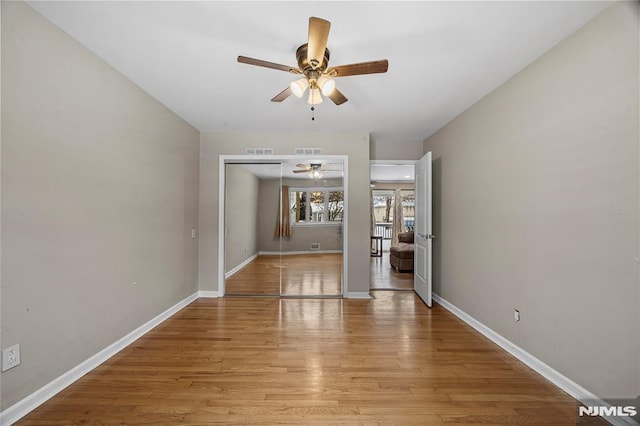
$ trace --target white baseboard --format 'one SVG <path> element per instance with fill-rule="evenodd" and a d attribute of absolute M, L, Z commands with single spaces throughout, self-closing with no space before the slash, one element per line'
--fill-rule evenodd
<path fill-rule="evenodd" d="M 591 392 L 581 386 L 518 346 L 513 343 L 443 298 L 434 293 L 432 296 L 433 300 L 489 339 L 506 351 L 541 375 L 577 400 L 587 405 L 611 406 Z M 614 425 L 626 426 L 639 424 L 630 418 L 626 418 L 610 416 L 605 416 L 605 420 Z"/>
<path fill-rule="evenodd" d="M 186 306 L 200 297 L 201 292 L 196 292 L 171 307 L 107 347 L 47 384 L 0 413 L 0 426 L 11 425 L 45 402 L 117 353 Z"/>
<path fill-rule="evenodd" d="M 221 297 L 219 291 L 202 291 L 202 290 L 197 293 L 197 294 L 199 298 L 217 298 Z"/>
<path fill-rule="evenodd" d="M 372 299 L 372 298 L 369 292 L 348 292 L 344 294 L 344 298 L 355 299 Z"/>
<path fill-rule="evenodd" d="M 288 255 L 311 254 L 332 254 L 343 253 L 343 250 L 309 250 L 305 251 L 289 251 L 285 252 L 273 251 L 261 251 L 257 254 L 262 255 Z"/>
<path fill-rule="evenodd" d="M 229 278 L 231 276 L 243 268 L 247 265 L 252 261 L 258 257 L 258 253 L 256 253 L 244 261 L 240 264 L 233 268 L 229 271 L 225 273 L 225 279 Z"/>

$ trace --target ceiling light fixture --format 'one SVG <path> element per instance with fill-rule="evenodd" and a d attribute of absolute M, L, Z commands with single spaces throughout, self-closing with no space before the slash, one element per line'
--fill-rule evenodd
<path fill-rule="evenodd" d="M 308 104 L 312 105 L 316 105 L 322 103 L 323 101 L 321 94 L 320 89 L 316 88 L 314 83 L 309 93 Z"/>
<path fill-rule="evenodd" d="M 328 96 L 336 89 L 336 85 L 334 80 L 324 75 L 322 75 L 317 81 L 317 85 L 320 87 L 321 91 L 324 96 Z"/>
<path fill-rule="evenodd" d="M 295 96 L 299 98 L 302 97 L 309 85 L 307 78 L 301 78 L 301 79 L 294 81 L 290 83 L 290 88 L 292 92 Z"/>
<path fill-rule="evenodd" d="M 348 101 L 347 97 L 337 88 L 334 78 L 379 73 L 386 73 L 388 69 L 388 59 L 328 67 L 330 55 L 327 45 L 331 24 L 328 20 L 315 17 L 310 17 L 307 43 L 300 45 L 296 50 L 297 67 L 280 64 L 238 55 L 237 62 L 283 71 L 303 77 L 291 83 L 292 84 L 271 99 L 272 102 L 282 102 L 291 95 L 302 97 L 308 87 L 310 91 L 308 101 L 311 106 L 312 120 L 315 120 L 314 106 L 323 102 L 322 96 L 326 97 L 336 105 L 340 105 Z"/>

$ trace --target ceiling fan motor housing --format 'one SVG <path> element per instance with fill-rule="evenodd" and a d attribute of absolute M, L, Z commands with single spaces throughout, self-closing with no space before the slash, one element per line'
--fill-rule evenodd
<path fill-rule="evenodd" d="M 323 60 L 321 64 L 316 64 L 315 66 L 309 62 L 307 57 L 308 47 L 308 43 L 305 43 L 298 48 L 296 52 L 296 56 L 299 68 L 307 78 L 312 79 L 317 79 L 327 67 L 329 61 L 330 55 L 329 50 L 325 48 Z"/>

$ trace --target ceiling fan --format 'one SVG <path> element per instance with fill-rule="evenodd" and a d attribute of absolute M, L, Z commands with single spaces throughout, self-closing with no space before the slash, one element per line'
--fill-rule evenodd
<path fill-rule="evenodd" d="M 289 66 L 238 55 L 237 62 L 284 71 L 304 76 L 293 82 L 284 90 L 272 98 L 271 102 L 281 102 L 286 99 L 292 94 L 301 98 L 308 87 L 309 89 L 308 103 L 314 105 L 322 103 L 322 94 L 332 100 L 336 105 L 340 105 L 349 100 L 336 87 L 334 78 L 339 77 L 387 72 L 388 66 L 388 59 L 332 67 L 328 67 L 330 54 L 326 47 L 330 28 L 330 21 L 315 17 L 309 17 L 309 23 L 308 42 L 297 48 L 296 55 L 298 67 Z"/>
<path fill-rule="evenodd" d="M 321 172 L 328 171 L 342 171 L 337 169 L 330 169 L 324 168 L 332 163 L 311 163 L 309 164 L 297 164 L 296 166 L 301 169 L 293 170 L 293 173 L 309 173 L 309 176 L 317 178 L 322 176 Z"/>

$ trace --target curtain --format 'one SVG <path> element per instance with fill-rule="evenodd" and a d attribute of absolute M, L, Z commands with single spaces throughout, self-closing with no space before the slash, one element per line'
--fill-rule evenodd
<path fill-rule="evenodd" d="M 283 237 L 287 238 L 292 236 L 292 229 L 290 219 L 290 205 L 289 186 L 282 186 L 281 190 L 280 199 L 280 210 L 278 215 L 275 233 L 275 237 Z"/>
<path fill-rule="evenodd" d="M 395 192 L 394 207 L 394 211 L 392 227 L 392 236 L 391 245 L 395 246 L 399 243 L 398 234 L 404 232 L 404 222 L 402 200 L 402 195 L 400 189 L 396 189 Z"/>

